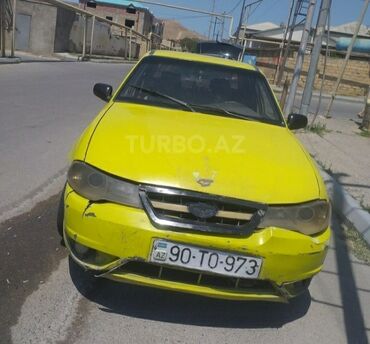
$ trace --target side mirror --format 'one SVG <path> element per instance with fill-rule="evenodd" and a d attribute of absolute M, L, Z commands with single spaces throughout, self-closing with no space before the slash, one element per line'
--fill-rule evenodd
<path fill-rule="evenodd" d="M 103 100 L 104 101 L 108 102 L 110 100 L 112 96 L 113 90 L 112 86 L 102 83 L 98 83 L 94 85 L 93 91 L 94 95 Z"/>
<path fill-rule="evenodd" d="M 308 120 L 306 116 L 299 114 L 289 114 L 287 120 L 288 128 L 291 130 L 301 129 L 306 127 L 308 123 Z"/>

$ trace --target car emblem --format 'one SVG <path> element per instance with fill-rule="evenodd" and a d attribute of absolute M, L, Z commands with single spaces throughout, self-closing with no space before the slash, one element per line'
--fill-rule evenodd
<path fill-rule="evenodd" d="M 205 187 L 209 186 L 214 182 L 214 178 L 216 174 L 217 173 L 213 172 L 211 178 L 203 178 L 201 177 L 199 172 L 194 172 L 193 175 L 197 183 L 203 187 Z"/>
<path fill-rule="evenodd" d="M 192 203 L 188 204 L 188 209 L 190 213 L 198 218 L 202 219 L 206 219 L 214 217 L 217 214 L 218 210 L 217 206 L 210 204 L 203 203 L 199 202 L 195 203 Z"/>
<path fill-rule="evenodd" d="M 209 186 L 213 183 L 213 180 L 212 179 L 200 178 L 202 179 L 198 179 L 197 182 L 199 184 L 204 187 Z"/>

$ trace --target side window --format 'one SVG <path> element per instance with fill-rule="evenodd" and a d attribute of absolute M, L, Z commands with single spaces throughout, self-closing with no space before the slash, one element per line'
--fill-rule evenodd
<path fill-rule="evenodd" d="M 274 103 L 273 102 L 272 96 L 267 88 L 267 87 L 263 81 L 259 78 L 257 78 L 255 83 L 256 87 L 256 95 L 257 95 L 259 111 L 258 112 L 262 115 L 271 119 L 276 119 L 276 114 L 274 110 L 276 107 Z"/>

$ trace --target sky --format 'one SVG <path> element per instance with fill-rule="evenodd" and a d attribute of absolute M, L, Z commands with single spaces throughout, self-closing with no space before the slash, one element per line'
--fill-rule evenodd
<path fill-rule="evenodd" d="M 207 36 L 209 27 L 210 18 L 204 15 L 157 6 L 145 4 L 143 6 L 148 7 L 154 14 L 157 17 L 177 20 L 188 28 Z M 270 21 L 279 24 L 287 21 L 288 12 L 291 0 L 263 0 L 258 7 L 254 6 L 251 9 L 252 12 L 248 22 L 252 24 L 266 21 Z M 363 5 L 363 0 L 333 0 L 331 16 L 331 24 L 334 26 L 357 20 Z M 234 16 L 234 29 L 238 22 L 241 10 L 242 0 L 215 0 L 215 12 L 233 12 L 229 13 Z M 211 11 L 213 0 L 157 0 L 157 2 Z M 364 22 L 365 25 L 370 26 L 370 9 L 369 7 Z M 255 0 L 246 0 L 247 5 Z M 119 2 L 119 0 L 112 0 L 112 2 Z M 321 0 L 317 0 L 318 5 Z"/>

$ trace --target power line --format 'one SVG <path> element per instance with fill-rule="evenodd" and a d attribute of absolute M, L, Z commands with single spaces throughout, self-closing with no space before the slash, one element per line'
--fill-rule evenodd
<path fill-rule="evenodd" d="M 276 0 L 268 7 L 269 11 L 270 11 L 278 4 L 280 0 Z M 254 20 L 256 20 L 256 18 L 260 18 L 261 16 L 261 14 L 260 14 L 256 17 L 254 17 Z M 264 12 L 263 15 L 265 15 Z"/>
<path fill-rule="evenodd" d="M 165 18 L 163 19 L 170 20 L 177 20 L 190 19 L 207 18 L 210 16 L 208 15 L 195 15 L 191 16 L 185 16 Z"/>
<path fill-rule="evenodd" d="M 254 7 L 253 12 L 252 10 L 250 14 L 249 12 L 249 17 L 251 17 L 262 3 L 264 1 L 260 1 L 262 2 L 259 2 L 255 8 Z"/>
<path fill-rule="evenodd" d="M 243 0 L 240 0 L 233 8 L 233 9 L 227 12 L 226 13 L 226 14 L 230 14 L 234 12 L 235 11 L 237 7 L 239 7 Z"/>

